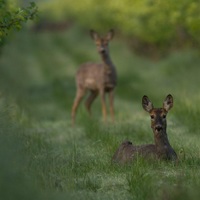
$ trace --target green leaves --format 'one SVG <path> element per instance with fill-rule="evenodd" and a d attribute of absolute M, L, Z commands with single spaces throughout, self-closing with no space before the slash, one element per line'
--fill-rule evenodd
<path fill-rule="evenodd" d="M 35 3 L 33 2 L 31 2 L 29 6 L 25 8 L 10 8 L 8 4 L 5 0 L 1 0 L 0 3 L 0 47 L 1 45 L 3 40 L 6 35 L 12 30 L 20 30 L 22 26 L 23 23 L 27 22 L 27 20 L 32 20 L 36 17 L 38 10 L 38 9 Z"/>
<path fill-rule="evenodd" d="M 43 7 L 43 13 L 44 17 L 49 19 L 49 13 L 51 12 L 51 18 L 56 19 L 59 12 L 60 20 L 66 19 L 74 21 L 87 29 L 92 28 L 103 32 L 112 28 L 118 29 L 124 36 L 132 39 L 134 49 L 142 49 L 143 52 L 148 50 L 151 51 L 156 49 L 159 53 L 164 49 L 173 49 L 179 47 L 184 47 L 191 46 L 194 44 L 200 44 L 199 34 L 200 36 L 200 11 L 199 13 L 200 2 L 196 0 L 176 0 L 178 1 L 170 0 L 166 1 L 154 0 L 133 0 L 135 1 L 127 0 L 109 0 L 111 1 L 103 0 L 99 1 L 87 0 L 78 2 L 69 0 L 64 1 L 55 0 L 39 4 Z"/>

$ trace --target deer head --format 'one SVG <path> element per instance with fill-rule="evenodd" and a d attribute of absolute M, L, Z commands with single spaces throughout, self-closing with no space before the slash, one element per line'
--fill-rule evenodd
<path fill-rule="evenodd" d="M 153 130 L 155 137 L 162 137 L 163 134 L 166 134 L 166 130 L 167 124 L 166 117 L 168 112 L 173 106 L 173 99 L 172 95 L 168 94 L 163 103 L 163 107 L 161 108 L 154 108 L 153 104 L 152 103 L 146 95 L 142 97 L 142 105 L 145 111 L 146 111 L 150 114 L 151 120 L 151 127 Z"/>
<path fill-rule="evenodd" d="M 112 28 L 107 34 L 106 36 L 102 37 L 100 37 L 98 33 L 96 31 L 92 30 L 91 29 L 90 34 L 92 38 L 92 40 L 93 38 L 96 44 L 97 48 L 97 49 L 100 54 L 108 53 L 108 47 L 109 41 L 113 38 L 114 34 L 114 30 Z"/>

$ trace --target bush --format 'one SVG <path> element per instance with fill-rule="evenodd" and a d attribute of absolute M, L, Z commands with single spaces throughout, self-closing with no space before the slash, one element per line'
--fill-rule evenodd
<path fill-rule="evenodd" d="M 136 1 L 126 0 L 122 1 L 118 0 L 112 0 L 108 1 L 104 0 L 98 0 L 72 1 L 68 0 L 64 1 L 60 1 L 42 2 L 40 5 L 45 17 L 45 11 L 46 15 L 51 12 L 53 20 L 61 20 L 66 19 L 74 21 L 87 29 L 93 28 L 100 31 L 104 31 L 112 27 L 118 30 L 125 37 L 131 38 L 132 42 L 131 43 L 135 49 L 142 46 L 140 50 L 149 49 L 149 51 L 176 48 L 189 47 L 199 45 L 200 26 L 199 25 L 200 14 L 198 10 L 200 5 L 199 1 L 193 0 L 181 0 L 175 1 L 171 0 L 167 1 L 135 0 Z"/>
<path fill-rule="evenodd" d="M 6 2 L 5 0 L 0 0 L 0 46 L 2 46 L 5 36 L 7 36 L 10 31 L 13 30 L 17 29 L 17 30 L 21 29 L 23 23 L 27 21 L 27 20 L 31 20 L 36 16 L 37 10 L 35 3 L 31 2 L 29 6 L 25 8 L 21 8 L 14 4 L 14 2 L 10 1 Z"/>

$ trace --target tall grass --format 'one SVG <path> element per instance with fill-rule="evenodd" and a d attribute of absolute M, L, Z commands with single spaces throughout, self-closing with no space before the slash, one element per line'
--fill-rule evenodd
<path fill-rule="evenodd" d="M 89 118 L 83 104 L 78 110 L 76 127 L 72 128 L 70 121 L 70 112 L 75 93 L 74 74 L 81 63 L 90 60 L 98 61 L 99 57 L 96 51 L 95 46 L 87 33 L 74 26 L 66 32 L 58 33 L 34 33 L 27 31 L 18 34 L 14 40 L 6 46 L 0 60 L 0 84 L 1 89 L 0 122 L 1 143 L 0 148 L 1 168 L 0 172 L 1 180 L 0 199 L 103 199 L 198 199 L 200 182 L 200 155 L 199 124 L 199 95 L 198 91 L 199 79 L 199 53 L 191 50 L 180 52 L 174 52 L 167 58 L 154 62 L 134 55 L 120 39 L 116 37 L 110 44 L 111 55 L 117 68 L 119 77 L 115 100 L 116 118 L 115 123 L 103 123 L 101 119 L 101 108 L 99 99 L 96 100 L 92 108 L 93 118 Z M 117 147 L 123 140 L 130 139 L 134 144 L 153 143 L 153 134 L 150 127 L 150 120 L 147 113 L 142 109 L 141 102 L 142 95 L 148 95 L 156 107 L 161 106 L 164 99 L 169 92 L 175 97 L 174 106 L 168 116 L 168 133 L 170 142 L 176 151 L 180 159 L 178 166 L 171 163 L 160 161 L 147 162 L 139 158 L 134 164 L 126 166 L 111 165 L 111 159 Z"/>

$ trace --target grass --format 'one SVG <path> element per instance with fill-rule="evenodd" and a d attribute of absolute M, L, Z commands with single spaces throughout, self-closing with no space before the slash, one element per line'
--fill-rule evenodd
<path fill-rule="evenodd" d="M 0 108 L 0 131 L 1 135 L 0 156 L 1 161 L 0 172 L 0 199 L 116 199 L 198 199 L 200 183 L 200 165 L 199 114 L 200 110 L 198 89 L 199 85 L 199 52 L 191 50 L 185 50 L 181 52 L 174 52 L 163 60 L 153 61 L 134 55 L 123 41 L 116 36 L 110 44 L 111 55 L 117 68 L 119 78 L 115 101 L 116 123 L 102 123 L 100 101 L 96 100 L 93 106 L 93 119 L 89 118 L 82 104 L 78 110 L 76 127 L 72 128 L 70 121 L 70 112 L 75 93 L 74 75 L 80 63 L 90 60 L 100 60 L 93 43 L 88 34 L 77 27 L 73 27 L 67 31 L 59 33 L 34 33 L 30 31 L 21 32 L 5 47 L 0 59 L 0 83 L 1 87 Z M 148 162 L 139 158 L 134 164 L 126 166 L 112 165 L 110 161 L 117 147 L 123 140 L 128 139 L 135 144 L 153 143 L 153 136 L 150 126 L 150 120 L 148 114 L 142 109 L 141 98 L 146 93 L 156 106 L 162 106 L 162 102 L 169 92 L 174 96 L 174 106 L 168 116 L 168 134 L 170 142 L 178 154 L 180 161 L 178 165 L 161 161 Z"/>

